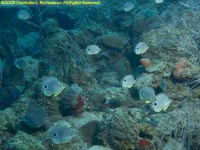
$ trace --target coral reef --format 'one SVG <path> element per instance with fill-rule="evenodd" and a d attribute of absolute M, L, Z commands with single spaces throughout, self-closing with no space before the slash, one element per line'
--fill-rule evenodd
<path fill-rule="evenodd" d="M 76 114 L 81 111 L 81 110 L 84 105 L 84 96 L 80 93 L 84 90 L 76 84 L 72 84 L 65 92 L 61 98 L 60 103 L 60 110 L 63 116 L 69 115 Z"/>
<path fill-rule="evenodd" d="M 30 81 L 37 78 L 39 73 L 38 67 L 39 63 L 39 61 L 38 60 L 33 58 L 30 56 L 26 56 L 21 58 L 16 58 L 14 61 L 15 66 L 19 69 L 22 69 L 24 74 L 24 80 L 26 81 Z"/>
<path fill-rule="evenodd" d="M 7 88 L 0 87 L 0 96 L 1 94 L 0 101 L 0 110 L 2 110 L 6 108 L 11 106 L 18 101 L 21 95 L 21 90 L 16 86 L 11 86 L 9 87 L 5 87 Z"/>
<path fill-rule="evenodd" d="M 186 80 L 187 78 L 191 78 L 196 72 L 197 71 L 194 65 L 185 58 L 180 58 L 180 59 L 175 65 L 173 69 L 173 77 L 178 80 Z"/>
<path fill-rule="evenodd" d="M 59 28 L 57 21 L 54 19 L 49 19 L 42 24 L 45 37 L 44 42 L 44 59 L 48 60 L 49 61 L 45 63 L 49 69 L 49 74 L 54 75 L 58 75 L 62 77 L 67 81 L 67 79 L 71 79 L 74 83 L 80 83 L 81 77 L 83 77 L 87 78 L 88 77 L 83 75 L 87 69 L 90 65 L 84 54 L 73 39 L 71 37 L 68 33 L 68 32 L 63 30 Z M 88 78 L 91 78 L 90 75 Z M 86 81 L 87 79 L 83 80 Z"/>
<path fill-rule="evenodd" d="M 44 126 L 47 121 L 47 116 L 44 110 L 38 105 L 36 103 L 34 100 L 29 100 L 28 104 L 27 109 L 25 112 L 25 114 L 23 118 L 23 123 L 29 127 L 32 128 L 38 128 L 42 126 Z"/>
<path fill-rule="evenodd" d="M 41 141 L 34 137 L 21 131 L 18 131 L 16 135 L 11 138 L 7 143 L 3 149 L 5 150 L 10 149 L 22 150 L 33 149 L 43 150 L 47 150 L 47 148 L 45 148 L 45 147 L 41 142 Z"/>
<path fill-rule="evenodd" d="M 105 113 L 102 120 L 99 124 L 97 128 L 97 139 L 100 140 L 100 143 L 106 146 L 108 145 L 114 149 L 119 150 L 123 149 L 124 150 L 133 150 L 137 147 L 138 139 L 139 132 L 140 128 L 135 121 L 129 114 L 124 112 L 117 111 L 115 112 Z"/>
<path fill-rule="evenodd" d="M 77 5 L 36 6 L 32 7 L 25 5 L 0 7 L 0 121 L 0 150 L 26 150 L 30 149 L 45 150 L 153 150 L 167 150 L 171 149 L 184 150 L 199 150 L 200 126 L 199 112 L 200 58 L 200 2 L 196 0 L 187 0 L 165 1 L 159 4 L 155 1 L 145 0 L 134 0 L 130 2 L 115 0 L 109 1 L 101 0 L 101 5 L 91 5 L 87 6 Z M 128 11 L 124 9 L 128 4 L 132 5 Z M 88 52 L 90 48 L 97 49 L 92 53 Z M 28 16 L 20 16 L 27 15 L 24 10 L 28 10 Z M 151 103 L 145 103 L 148 99 Z"/>

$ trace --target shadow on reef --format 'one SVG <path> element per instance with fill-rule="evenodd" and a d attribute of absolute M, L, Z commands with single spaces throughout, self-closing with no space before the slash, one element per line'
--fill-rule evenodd
<path fill-rule="evenodd" d="M 3 110 L 8 107 L 9 107 L 13 106 L 11 105 L 17 102 L 21 95 L 21 91 L 16 87 L 12 86 L 14 87 L 10 86 L 12 87 L 0 87 L 0 110 Z"/>

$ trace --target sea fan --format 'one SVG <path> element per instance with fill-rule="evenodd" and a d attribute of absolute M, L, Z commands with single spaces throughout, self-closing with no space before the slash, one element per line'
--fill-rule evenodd
<path fill-rule="evenodd" d="M 184 85 L 186 85 L 190 87 L 192 89 L 197 88 L 200 84 L 200 77 L 195 77 L 188 79 L 185 83 L 184 81 Z"/>

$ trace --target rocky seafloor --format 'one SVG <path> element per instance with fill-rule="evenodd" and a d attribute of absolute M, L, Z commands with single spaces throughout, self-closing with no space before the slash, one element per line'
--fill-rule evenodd
<path fill-rule="evenodd" d="M 200 150 L 200 144 L 200 94 L 199 90 L 200 78 L 200 2 L 196 0 L 166 0 L 162 3 L 157 4 L 151 0 L 133 0 L 134 8 L 129 11 L 124 11 L 123 7 L 127 0 L 114 0 L 110 1 L 102 0 L 101 5 L 93 6 L 82 6 L 60 5 L 44 6 L 40 5 L 34 6 L 16 5 L 0 6 L 0 131 L 0 149 L 5 150 L 132 150 Z M 171 101 L 168 108 L 155 113 L 148 104 L 141 100 L 139 89 L 145 86 L 152 87 L 156 94 L 165 93 Z M 149 48 L 146 52 L 139 55 L 135 54 L 134 49 L 136 44 L 141 41 L 145 42 Z M 126 88 L 122 86 L 121 81 L 127 74 L 132 74 L 135 79 L 133 86 Z M 92 55 L 85 54 L 85 47 L 96 44 L 102 49 L 98 54 Z M 28 9 L 32 18 L 26 19 L 17 18 L 16 14 L 21 9 Z M 54 89 L 46 90 L 46 83 L 52 81 Z"/>

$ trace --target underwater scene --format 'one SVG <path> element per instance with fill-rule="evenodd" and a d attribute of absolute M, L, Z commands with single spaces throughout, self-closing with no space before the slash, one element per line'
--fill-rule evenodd
<path fill-rule="evenodd" d="M 0 0 L 0 150 L 200 150 L 200 0 L 39 0 Z"/>

